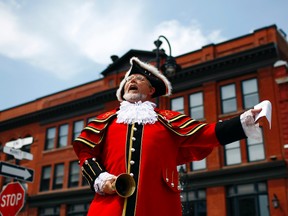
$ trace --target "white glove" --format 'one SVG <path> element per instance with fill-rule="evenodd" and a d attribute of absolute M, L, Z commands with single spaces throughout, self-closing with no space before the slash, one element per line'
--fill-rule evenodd
<path fill-rule="evenodd" d="M 240 119 L 242 126 L 242 127 L 244 131 L 246 136 L 250 138 L 254 139 L 258 141 L 261 141 L 262 137 L 261 137 L 262 135 L 261 130 L 258 123 L 255 124 L 254 116 L 251 109 L 247 111 L 240 115 Z"/>
<path fill-rule="evenodd" d="M 103 187 L 106 182 L 107 181 L 115 178 L 117 177 L 107 172 L 104 172 L 102 173 L 95 179 L 94 186 L 95 192 L 99 194 L 104 195 L 103 191 Z"/>

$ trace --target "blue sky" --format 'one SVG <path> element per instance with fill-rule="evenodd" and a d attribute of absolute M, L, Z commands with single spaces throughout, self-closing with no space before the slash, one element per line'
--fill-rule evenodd
<path fill-rule="evenodd" d="M 251 33 L 256 29 L 276 24 L 278 28 L 288 34 L 288 0 L 243 0 L 239 1 L 223 0 L 156 0 L 48 0 L 0 0 L 0 111 L 14 107 L 63 90 L 101 78 L 99 74 L 111 63 L 110 55 L 116 55 L 121 56 L 131 49 L 151 50 L 155 48 L 153 42 L 161 35 L 165 35 L 170 42 L 173 56 L 180 55 L 200 48 L 211 43 L 217 43 Z M 163 48 L 168 50 L 167 45 L 164 41 Z"/>

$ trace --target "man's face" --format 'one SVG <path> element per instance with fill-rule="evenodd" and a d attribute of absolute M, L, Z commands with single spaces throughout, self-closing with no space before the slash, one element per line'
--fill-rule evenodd
<path fill-rule="evenodd" d="M 146 77 L 140 74 L 133 74 L 126 79 L 126 82 L 124 88 L 124 93 L 123 97 L 126 101 L 133 102 L 143 101 L 150 100 L 152 96 L 155 91 L 155 88 L 151 86 L 150 82 L 146 79 Z"/>

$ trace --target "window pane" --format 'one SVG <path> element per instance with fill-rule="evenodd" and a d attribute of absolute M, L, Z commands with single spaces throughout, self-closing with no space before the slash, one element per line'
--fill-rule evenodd
<path fill-rule="evenodd" d="M 82 186 L 86 186 L 89 185 L 89 184 L 85 177 L 82 175 Z"/>
<path fill-rule="evenodd" d="M 183 216 L 192 216 L 190 215 L 199 216 L 205 216 L 207 215 L 206 198 L 206 191 L 204 190 L 194 190 L 192 191 L 182 192 L 182 208 Z M 188 197 L 188 201 L 187 199 Z"/>
<path fill-rule="evenodd" d="M 249 150 L 249 161 L 254 161 L 263 160 L 265 159 L 265 155 L 263 145 L 261 144 L 257 145 L 254 145 L 249 147 L 248 152 Z"/>
<path fill-rule="evenodd" d="M 243 185 L 238 185 L 237 188 L 237 193 L 240 194 L 250 194 L 255 192 L 255 188 L 254 184 L 241 184 Z"/>
<path fill-rule="evenodd" d="M 190 109 L 190 116 L 194 119 L 203 119 L 204 117 L 204 111 L 203 106 L 199 107 L 195 107 Z"/>
<path fill-rule="evenodd" d="M 58 189 L 63 187 L 64 170 L 64 164 L 57 164 L 54 169 L 54 174 L 53 189 Z"/>
<path fill-rule="evenodd" d="M 235 189 L 234 187 L 229 187 L 227 191 L 228 191 L 228 196 L 232 196 L 236 194 Z"/>
<path fill-rule="evenodd" d="M 206 216 L 207 214 L 207 212 L 206 201 L 197 201 L 199 202 L 195 203 L 194 215 L 199 216 Z"/>
<path fill-rule="evenodd" d="M 226 100 L 222 102 L 222 107 L 223 113 L 226 113 L 238 111 L 237 110 L 236 98 L 234 98 L 232 99 Z"/>
<path fill-rule="evenodd" d="M 181 192 L 180 199 L 181 197 L 181 201 L 182 203 L 187 201 L 187 193 L 185 192 Z"/>
<path fill-rule="evenodd" d="M 56 128 L 54 127 L 52 128 L 48 128 L 46 132 L 45 150 L 53 149 L 54 148 L 54 144 L 56 135 Z"/>
<path fill-rule="evenodd" d="M 241 156 L 240 149 L 234 149 L 230 150 L 227 150 L 226 153 L 226 165 L 240 164 L 241 162 Z"/>
<path fill-rule="evenodd" d="M 203 96 L 202 92 L 198 92 L 198 93 L 191 94 L 190 97 L 190 107 L 199 106 L 203 105 Z"/>
<path fill-rule="evenodd" d="M 171 99 L 171 109 L 175 111 L 177 111 L 183 113 L 184 113 L 184 98 L 182 97 L 177 98 Z"/>
<path fill-rule="evenodd" d="M 257 82 L 256 79 L 251 79 L 249 80 L 243 81 L 242 84 L 243 90 L 243 94 L 245 94 L 246 96 L 246 94 L 258 92 Z"/>
<path fill-rule="evenodd" d="M 194 191 L 189 191 L 188 194 L 188 200 L 191 201 L 196 200 L 196 192 Z"/>
<path fill-rule="evenodd" d="M 257 215 L 256 212 L 257 205 L 256 200 L 254 197 L 244 197 L 239 199 L 239 216 L 248 216 L 248 215 L 252 216 Z"/>
<path fill-rule="evenodd" d="M 54 206 L 56 207 L 46 207 L 40 208 L 39 212 L 39 216 L 59 216 L 60 214 L 60 207 L 58 206 Z"/>
<path fill-rule="evenodd" d="M 259 103 L 258 88 L 257 84 L 257 80 L 255 79 L 251 79 L 242 82 L 242 87 L 244 102 L 244 108 L 250 108 Z"/>
<path fill-rule="evenodd" d="M 270 215 L 269 210 L 268 196 L 266 195 L 259 195 L 259 203 L 260 215 L 263 216 L 268 216 Z"/>
<path fill-rule="evenodd" d="M 246 216 L 247 215 L 269 216 L 269 204 L 268 200 L 267 187 L 265 182 L 254 182 L 256 183 L 237 185 L 229 186 L 227 189 L 227 207 L 228 215 Z"/>
<path fill-rule="evenodd" d="M 251 138 L 247 138 L 247 143 L 250 147 L 250 145 L 261 144 L 259 143 L 263 144 L 263 134 L 261 129 L 260 131 L 261 135 L 260 136 L 260 140 L 253 139 Z"/>
<path fill-rule="evenodd" d="M 80 121 L 74 122 L 73 133 L 73 140 L 75 140 L 80 134 L 80 133 L 82 130 L 84 126 L 84 121 L 82 120 Z"/>
<path fill-rule="evenodd" d="M 77 161 L 74 161 L 70 163 L 69 176 L 69 182 L 68 187 L 77 187 L 79 183 L 79 173 L 80 171 L 79 166 Z"/>
<path fill-rule="evenodd" d="M 199 170 L 207 168 L 206 167 L 206 159 L 205 158 L 202 160 L 198 161 L 194 161 L 192 162 L 192 166 L 191 170 Z"/>
<path fill-rule="evenodd" d="M 230 143 L 226 145 L 225 144 L 225 149 L 231 149 L 240 148 L 240 144 L 239 141 L 235 141 L 235 142 Z"/>
<path fill-rule="evenodd" d="M 40 191 L 48 191 L 49 189 L 51 174 L 51 166 L 47 166 L 42 168 L 42 173 L 40 187 Z"/>
<path fill-rule="evenodd" d="M 198 193 L 198 199 L 206 199 L 206 191 L 204 190 L 199 190 Z"/>
<path fill-rule="evenodd" d="M 225 153 L 226 165 L 230 165 L 237 164 L 241 163 L 241 154 L 240 143 L 241 142 L 237 141 L 230 144 L 226 145 L 225 146 Z"/>
<path fill-rule="evenodd" d="M 195 119 L 203 119 L 204 117 L 204 113 L 203 98 L 203 94 L 202 92 L 198 92 L 190 95 L 190 116 Z"/>
<path fill-rule="evenodd" d="M 68 205 L 67 216 L 86 216 L 88 211 L 89 206 L 90 205 L 86 203 L 84 204 L 78 204 Z"/>
<path fill-rule="evenodd" d="M 263 136 L 261 136 L 261 138 L 260 140 L 250 139 L 252 138 L 247 138 L 248 156 L 249 161 L 255 161 L 264 160 L 265 158 L 265 152 L 263 140 Z M 261 129 L 261 133 L 262 135 L 262 130 Z"/>
<path fill-rule="evenodd" d="M 245 109 L 254 107 L 255 105 L 259 103 L 259 99 L 258 94 L 254 93 L 256 94 L 252 94 L 246 95 L 244 97 L 244 107 Z"/>
<path fill-rule="evenodd" d="M 229 84 L 231 85 L 222 86 L 221 89 L 221 95 L 223 100 L 227 99 L 234 98 L 236 94 L 235 91 L 235 85 L 233 84 Z"/>
<path fill-rule="evenodd" d="M 225 113 L 233 112 L 237 111 L 237 103 L 236 98 L 235 85 L 233 84 L 229 84 L 231 85 L 222 86 L 221 89 L 221 94 L 222 108 L 222 112 Z"/>
<path fill-rule="evenodd" d="M 267 190 L 267 185 L 264 183 L 259 183 L 258 186 L 258 191 L 261 192 L 266 192 Z"/>
<path fill-rule="evenodd" d="M 57 147 L 62 147 L 67 146 L 68 138 L 68 124 L 64 124 L 66 125 L 61 125 L 59 129 L 58 143 Z"/>

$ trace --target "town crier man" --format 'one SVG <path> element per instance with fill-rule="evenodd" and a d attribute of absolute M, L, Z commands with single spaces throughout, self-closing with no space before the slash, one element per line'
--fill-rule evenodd
<path fill-rule="evenodd" d="M 140 60 L 133 56 L 130 60 L 131 66 L 127 72 L 118 89 L 116 95 L 120 103 L 119 107 L 114 110 L 99 115 L 85 127 L 73 144 L 76 153 L 83 173 L 95 195 L 90 205 L 88 215 L 93 216 L 178 216 L 182 215 L 177 165 L 203 159 L 211 153 L 213 148 L 246 138 L 251 135 L 256 137 L 259 130 L 258 124 L 254 124 L 254 117 L 262 109 L 251 109 L 236 117 L 222 122 L 212 123 L 199 122 L 179 112 L 158 109 L 152 101 L 155 97 L 171 95 L 172 88 L 168 79 L 153 66 Z M 122 181 L 121 174 L 126 174 Z M 129 191 L 126 196 L 127 186 Z"/>

